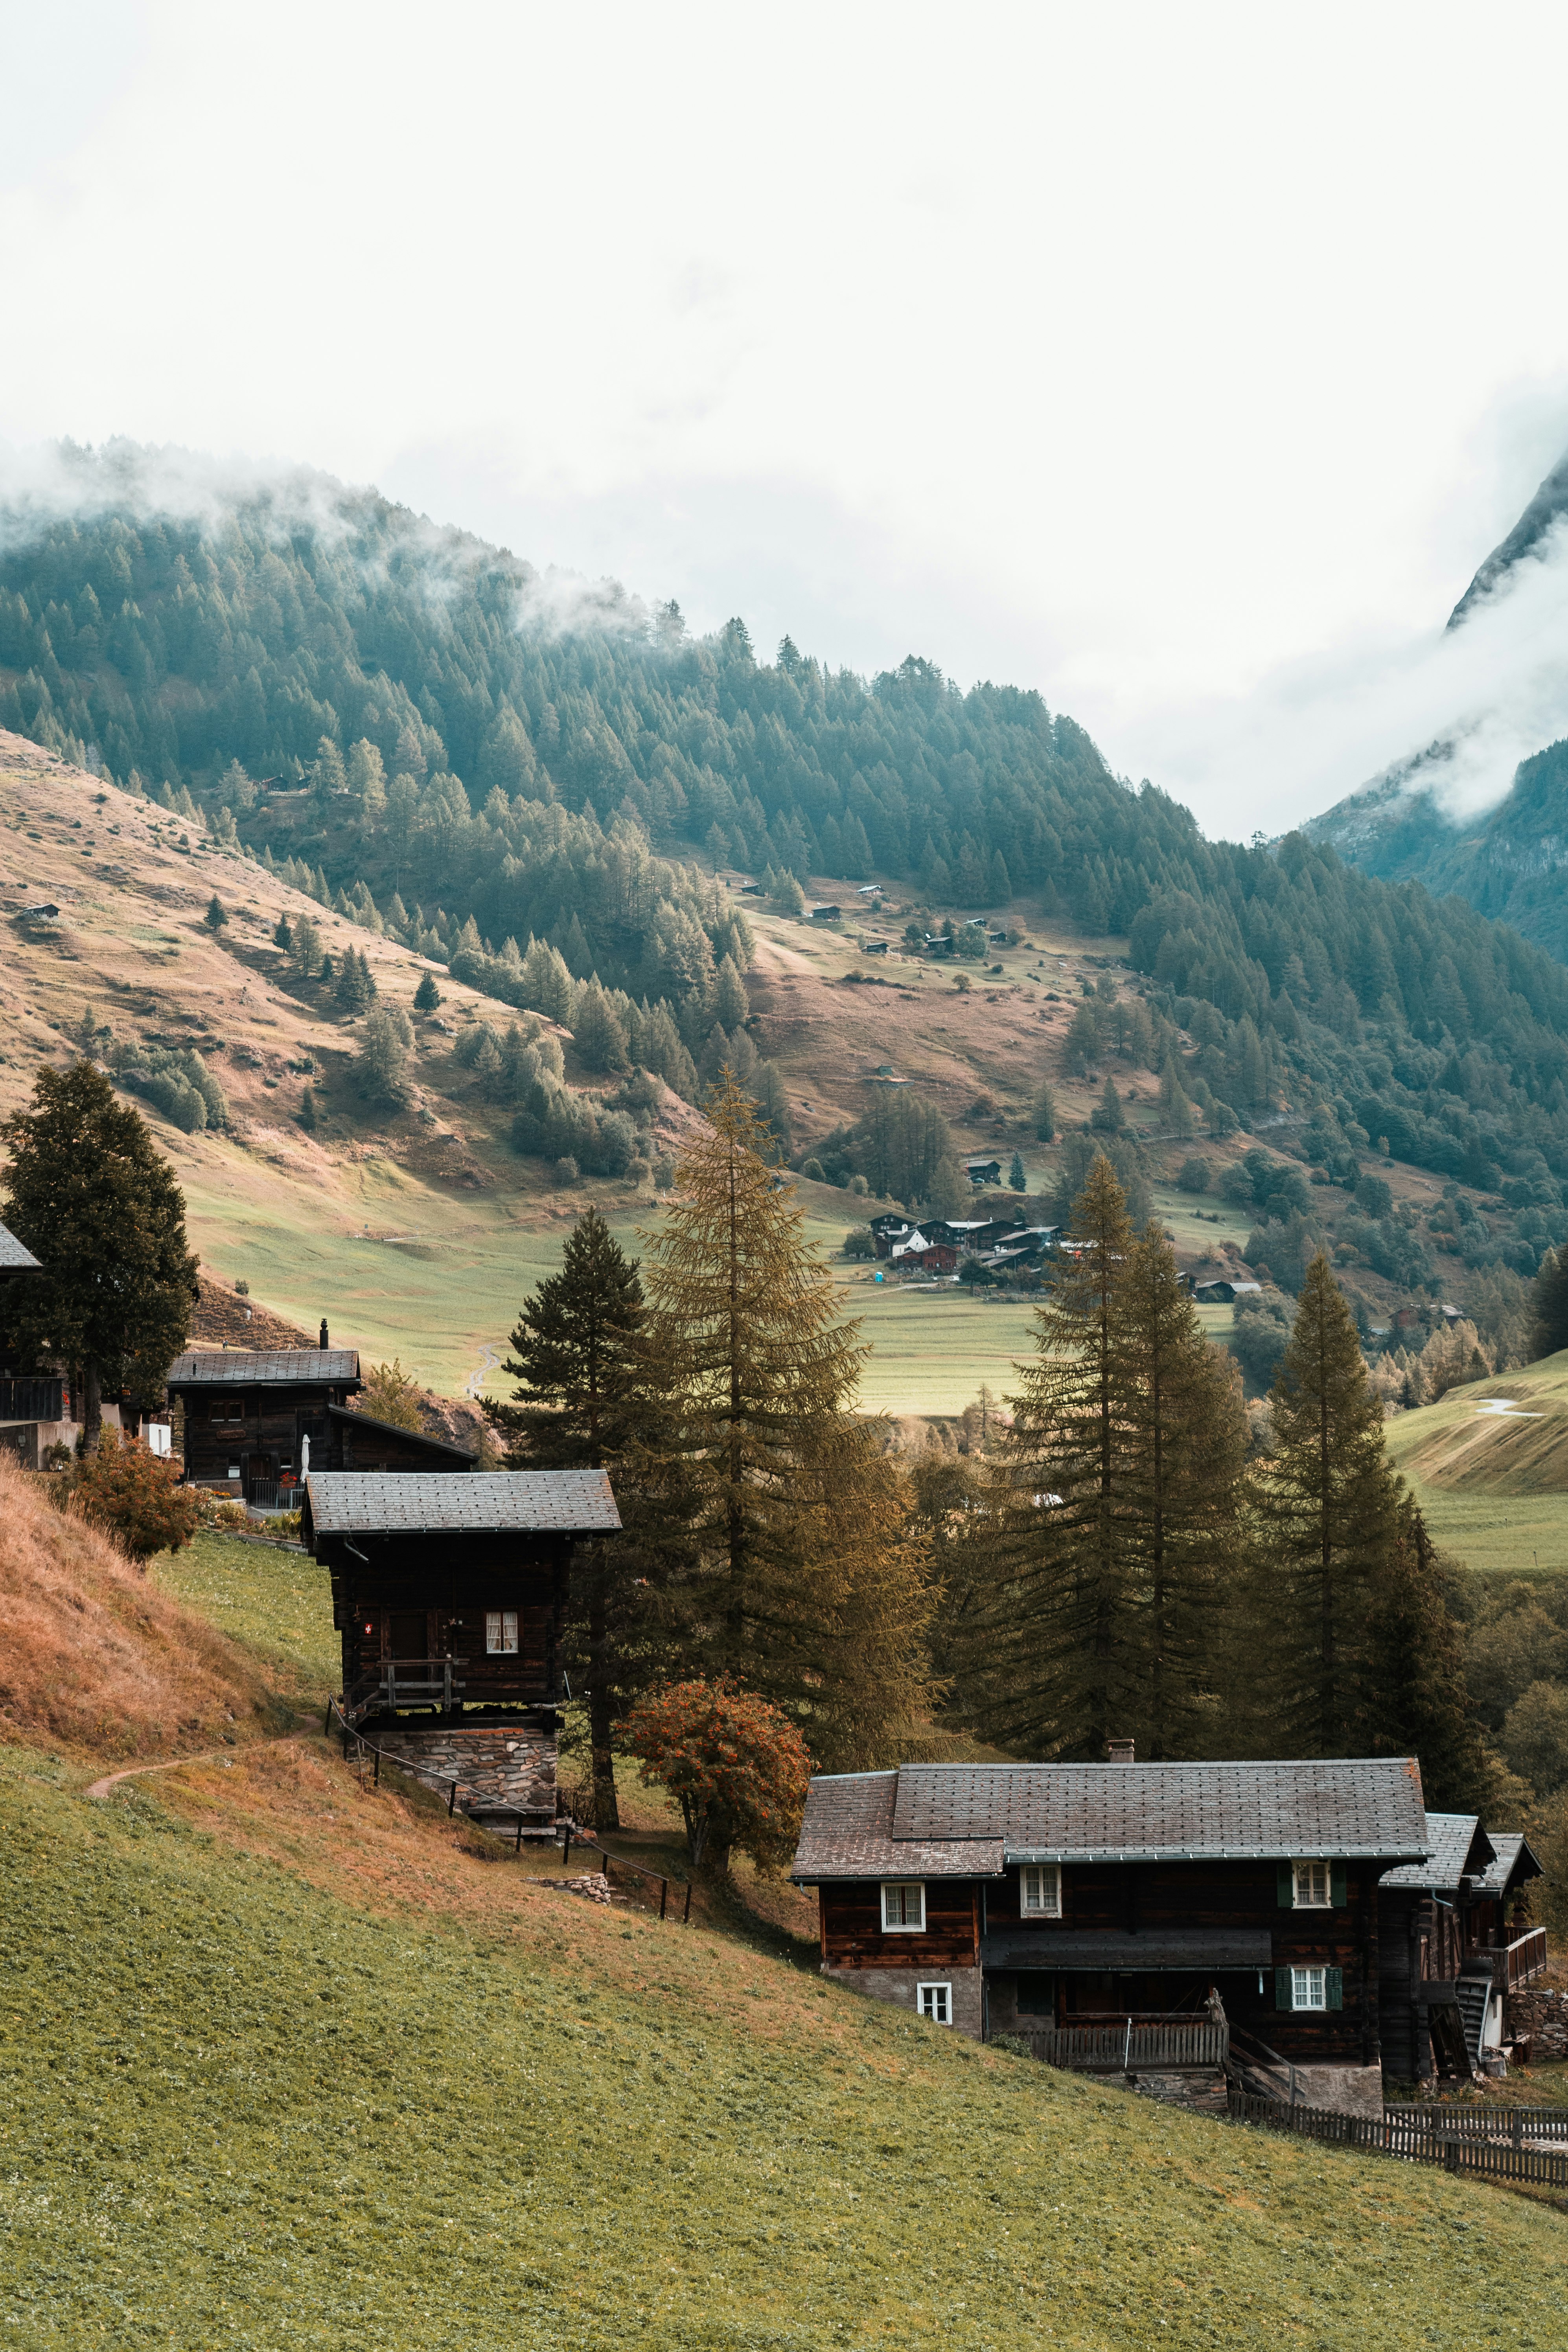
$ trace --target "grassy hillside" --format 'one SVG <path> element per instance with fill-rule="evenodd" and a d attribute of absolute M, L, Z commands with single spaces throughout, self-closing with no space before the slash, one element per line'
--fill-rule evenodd
<path fill-rule="evenodd" d="M 1568 1562 L 1568 1355 L 1567 1351 L 1517 1370 L 1456 1388 L 1433 1405 L 1398 1415 L 1387 1426 L 1388 1452 L 1417 1496 L 1436 1540 L 1477 1570 L 1519 1575 L 1561 1571 Z"/>

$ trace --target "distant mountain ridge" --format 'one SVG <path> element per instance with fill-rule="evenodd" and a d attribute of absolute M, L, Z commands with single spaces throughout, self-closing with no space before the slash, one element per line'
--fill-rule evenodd
<path fill-rule="evenodd" d="M 1301 828 L 1370 875 L 1394 882 L 1417 880 L 1437 896 L 1456 893 L 1486 917 L 1507 922 L 1561 961 L 1568 962 L 1568 898 L 1560 877 L 1568 862 L 1568 740 L 1556 740 L 1521 762 L 1510 791 L 1498 804 L 1473 818 L 1452 819 L 1440 803 L 1439 788 L 1454 746 L 1442 740 L 1430 744 Z M 1568 514 L 1568 457 L 1566 453 L 1542 483 L 1511 530 L 1481 563 L 1447 619 L 1447 630 L 1457 630 Z"/>

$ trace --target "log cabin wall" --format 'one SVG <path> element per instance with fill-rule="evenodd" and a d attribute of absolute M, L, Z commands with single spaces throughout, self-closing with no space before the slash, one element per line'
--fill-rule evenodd
<path fill-rule="evenodd" d="M 978 1964 L 981 1925 L 980 1893 L 973 1881 L 927 1880 L 925 1884 L 925 1932 L 885 1931 L 882 1926 L 881 1882 L 824 1887 L 821 1891 L 822 1959 L 830 1970 L 892 1969 L 920 1971 Z"/>
<path fill-rule="evenodd" d="M 317 1550 L 331 1570 L 334 1626 L 342 1636 L 344 1690 L 381 1673 L 388 1658 L 451 1659 L 467 1706 L 554 1706 L 562 1698 L 558 1653 L 570 1550 L 568 1539 L 546 1534 L 465 1534 L 445 1531 L 359 1539 L 362 1560 L 341 1537 L 325 1538 Z M 492 1612 L 516 1613 L 517 1652 L 492 1653 L 487 1646 L 487 1616 Z"/>
<path fill-rule="evenodd" d="M 328 1467 L 333 1435 L 327 1407 L 343 1402 L 342 1389 L 320 1385 L 269 1383 L 249 1388 L 188 1388 L 181 1391 L 184 1398 L 184 1458 L 187 1481 L 198 1484 L 227 1484 L 251 1476 L 276 1479 L 300 1473 L 302 1438 L 310 1436 L 313 1465 Z M 247 1474 L 247 1459 L 257 1461 L 258 1467 Z"/>

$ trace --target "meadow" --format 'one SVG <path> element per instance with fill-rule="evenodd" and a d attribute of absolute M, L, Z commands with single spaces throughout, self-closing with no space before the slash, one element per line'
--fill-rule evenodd
<path fill-rule="evenodd" d="M 1416 1496 L 1435 1539 L 1479 1572 L 1526 1577 L 1561 1573 L 1568 1565 L 1568 1353 L 1454 1389 L 1436 1403 L 1395 1416 L 1385 1425 L 1388 1454 Z"/>

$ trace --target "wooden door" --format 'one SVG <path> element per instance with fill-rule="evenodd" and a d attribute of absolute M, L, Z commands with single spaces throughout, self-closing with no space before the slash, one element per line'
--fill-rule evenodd
<path fill-rule="evenodd" d="M 427 1655 L 427 1622 L 426 1612 L 395 1612 L 391 1613 L 389 1623 L 389 1654 L 395 1659 L 424 1660 Z"/>

